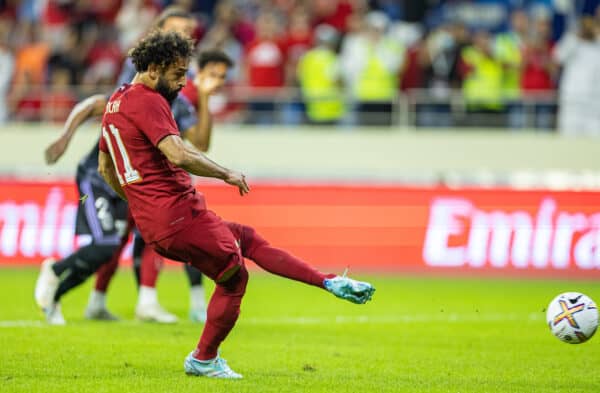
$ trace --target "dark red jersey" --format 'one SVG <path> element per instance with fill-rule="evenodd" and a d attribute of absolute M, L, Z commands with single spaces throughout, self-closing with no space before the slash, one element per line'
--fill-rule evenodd
<path fill-rule="evenodd" d="M 111 155 L 121 185 L 128 199 L 130 210 L 143 237 L 148 242 L 153 242 L 169 236 L 185 228 L 199 212 L 206 209 L 203 196 L 195 191 L 189 175 L 186 171 L 171 164 L 157 147 L 160 141 L 170 135 L 180 135 L 167 101 L 157 92 L 142 84 L 125 84 L 111 96 L 104 113 L 102 124 L 102 137 L 100 143 L 100 150 Z"/>

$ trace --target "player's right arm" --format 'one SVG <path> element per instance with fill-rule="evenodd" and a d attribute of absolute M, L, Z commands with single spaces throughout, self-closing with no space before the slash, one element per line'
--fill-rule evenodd
<path fill-rule="evenodd" d="M 98 94 L 90 97 L 78 103 L 71 111 L 66 121 L 63 132 L 60 137 L 47 147 L 45 151 L 45 159 L 47 164 L 54 164 L 65 152 L 71 139 L 81 124 L 91 117 L 102 115 L 108 99 L 103 95 Z"/>
<path fill-rule="evenodd" d="M 123 200 L 127 200 L 126 196 L 121 186 L 116 173 L 116 169 L 110 155 L 101 150 L 99 152 L 99 160 L 98 171 L 107 183 Z"/>
<path fill-rule="evenodd" d="M 165 156 L 172 164 L 198 176 L 218 178 L 231 185 L 238 187 L 241 196 L 249 193 L 249 188 L 245 180 L 245 176 L 241 172 L 233 171 L 223 167 L 211 160 L 201 152 L 185 144 L 179 135 L 168 135 L 161 140 L 157 146 Z"/>

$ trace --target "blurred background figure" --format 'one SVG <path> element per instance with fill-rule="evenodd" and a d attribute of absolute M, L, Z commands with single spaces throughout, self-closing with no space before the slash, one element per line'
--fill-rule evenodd
<path fill-rule="evenodd" d="M 303 55 L 298 65 L 298 78 L 301 87 L 307 118 L 310 123 L 324 125 L 338 123 L 344 115 L 345 109 L 344 100 L 340 84 L 340 66 L 338 56 L 335 51 L 339 35 L 336 29 L 328 25 L 319 25 L 315 30 L 314 40 L 316 45 Z"/>
<path fill-rule="evenodd" d="M 505 107 L 503 99 L 503 64 L 494 57 L 492 39 L 491 35 L 486 31 L 480 30 L 474 33 L 472 45 L 465 47 L 461 54 L 461 65 L 463 80 L 462 89 L 467 109 L 468 116 L 466 125 L 475 126 L 499 127 L 505 123 L 503 115 Z"/>
<path fill-rule="evenodd" d="M 14 43 L 16 50 L 15 68 L 13 80 L 13 87 L 11 99 L 14 106 L 14 114 L 17 119 L 22 120 L 37 121 L 41 120 L 41 110 L 42 102 L 41 97 L 44 91 L 43 87 L 45 83 L 47 75 L 46 70 L 48 58 L 50 51 L 49 45 L 41 39 L 40 27 L 33 24 L 24 24 L 17 27 L 17 38 Z"/>
<path fill-rule="evenodd" d="M 405 49 L 398 41 L 391 38 L 386 34 L 389 24 L 389 20 L 383 12 L 370 12 L 365 17 L 362 31 L 353 40 L 346 40 L 342 49 L 341 58 L 341 63 L 344 79 L 355 103 L 355 109 L 357 113 L 357 123 L 361 125 L 392 125 L 393 101 L 397 96 L 398 77 L 404 61 Z"/>
<path fill-rule="evenodd" d="M 42 118 L 46 121 L 57 123 L 63 123 L 67 118 L 72 108 L 77 102 L 77 97 L 70 88 L 71 84 L 71 74 L 68 68 L 52 68 L 49 78 L 49 89 L 46 90 L 43 97 L 44 104 L 42 107 Z"/>
<path fill-rule="evenodd" d="M 14 70 L 15 59 L 10 46 L 9 45 L 9 36 L 11 27 L 8 21 L 0 19 L 0 70 L 3 70 L 0 73 L 0 125 L 8 120 L 9 110 L 7 97 L 10 87 Z"/>
<path fill-rule="evenodd" d="M 499 34 L 495 37 L 494 48 L 494 56 L 501 64 L 503 68 L 502 73 L 502 98 L 505 104 L 507 112 L 507 126 L 513 128 L 522 128 L 524 124 L 523 106 L 521 100 L 521 83 L 523 62 L 522 55 L 524 48 L 529 36 L 529 32 L 530 22 L 528 14 L 520 9 L 513 12 L 510 17 L 510 29 L 506 32 Z"/>
<path fill-rule="evenodd" d="M 600 136 L 600 43 L 598 39 L 598 23 L 592 16 L 584 16 L 580 21 L 578 31 L 569 33 L 557 44 L 554 53 L 554 57 L 563 68 L 562 74 L 559 86 L 559 108 L 558 126 L 561 133 L 571 135 L 589 135 Z"/>
<path fill-rule="evenodd" d="M 158 14 L 158 9 L 152 2 L 145 0 L 129 0 L 124 2 L 116 18 L 116 26 L 119 32 L 118 37 L 119 45 L 122 51 L 125 52 L 134 45 L 137 40 L 149 29 L 152 24 L 154 19 Z"/>
<path fill-rule="evenodd" d="M 256 22 L 256 38 L 248 44 L 245 50 L 247 85 L 249 89 L 250 102 L 248 106 L 249 114 L 247 121 L 252 124 L 271 125 L 277 120 L 276 105 L 276 96 L 285 83 L 285 54 L 281 39 L 281 28 L 276 15 L 271 11 L 265 10 L 260 13 Z"/>
<path fill-rule="evenodd" d="M 289 26 L 283 40 L 283 45 L 285 53 L 285 83 L 288 93 L 285 101 L 290 103 L 281 107 L 281 122 L 287 125 L 297 125 L 301 124 L 305 121 L 304 116 L 305 108 L 299 93 L 300 84 L 301 82 L 298 77 L 299 67 L 299 62 L 302 57 L 311 47 L 313 42 L 313 27 L 311 24 L 310 16 L 305 7 L 299 6 L 289 11 Z M 315 29 L 315 34 L 317 34 L 317 29 Z"/>
<path fill-rule="evenodd" d="M 525 126 L 548 131 L 555 127 L 555 115 L 557 106 L 554 100 L 554 92 L 556 88 L 556 80 L 558 76 L 558 65 L 553 61 L 552 54 L 553 44 L 551 40 L 552 33 L 550 19 L 546 16 L 541 16 L 533 21 L 533 27 L 530 35 L 525 43 L 523 50 L 523 61 L 521 81 L 522 92 L 525 105 L 525 113 L 529 123 Z"/>
<path fill-rule="evenodd" d="M 459 68 L 462 51 L 468 43 L 468 32 L 463 24 L 457 23 L 442 26 L 432 31 L 424 42 L 419 48 L 415 60 L 423 71 L 423 83 L 421 87 L 427 89 L 426 98 L 428 102 L 417 106 L 417 125 L 427 127 L 450 127 L 453 123 L 451 114 L 452 106 L 452 92 L 461 88 L 462 79 Z"/>

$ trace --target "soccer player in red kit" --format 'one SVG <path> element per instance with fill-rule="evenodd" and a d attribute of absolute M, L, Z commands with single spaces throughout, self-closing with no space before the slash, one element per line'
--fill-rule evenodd
<path fill-rule="evenodd" d="M 169 104 L 185 84 L 185 77 L 192 48 L 189 41 L 177 33 L 154 32 L 140 41 L 130 54 L 138 72 L 131 85 L 125 85 L 113 94 L 108 103 L 103 117 L 98 169 L 109 185 L 123 198 L 128 200 L 130 210 L 145 241 L 160 254 L 168 258 L 191 264 L 217 284 L 208 306 L 206 323 L 196 349 L 185 358 L 184 367 L 186 374 L 222 378 L 240 378 L 218 354 L 218 348 L 233 327 L 238 317 L 248 278 L 244 257 L 254 261 L 262 268 L 272 273 L 322 288 L 341 298 L 360 304 L 371 299 L 375 288 L 369 283 L 356 281 L 347 277 L 321 273 L 285 251 L 274 248 L 250 227 L 223 220 L 207 208 L 203 195 L 196 191 L 187 172 L 200 176 L 218 178 L 238 188 L 240 195 L 248 194 L 249 188 L 242 173 L 227 169 L 212 161 L 199 151 L 183 143 L 170 111 Z"/>

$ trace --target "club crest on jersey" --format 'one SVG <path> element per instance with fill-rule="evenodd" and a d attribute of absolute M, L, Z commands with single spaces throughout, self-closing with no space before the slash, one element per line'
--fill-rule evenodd
<path fill-rule="evenodd" d="M 557 324 L 564 319 L 566 319 L 570 326 L 576 328 L 580 328 L 576 321 L 572 314 L 574 314 L 581 311 L 585 309 L 585 304 L 578 304 L 570 308 L 568 304 L 565 300 L 560 300 L 559 303 L 562 310 L 559 314 L 555 316 L 553 322 L 555 326 Z"/>

